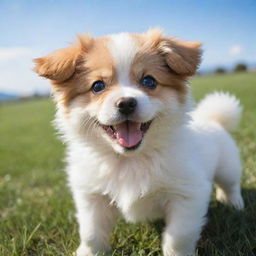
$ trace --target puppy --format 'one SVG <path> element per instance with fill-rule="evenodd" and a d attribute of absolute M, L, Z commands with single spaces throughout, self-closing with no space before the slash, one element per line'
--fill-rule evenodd
<path fill-rule="evenodd" d="M 128 222 L 135 222 L 163 218 L 166 224 L 163 234 L 162 249 L 165 256 L 177 256 L 194 255 L 196 246 L 202 227 L 206 221 L 206 215 L 213 182 L 217 183 L 217 199 L 238 209 L 243 209 L 243 201 L 240 191 L 241 166 L 238 148 L 228 132 L 236 127 L 241 113 L 241 107 L 236 97 L 222 93 L 215 93 L 208 96 L 194 109 L 188 78 L 195 74 L 201 58 L 200 42 L 186 42 L 164 36 L 160 30 L 152 29 L 142 34 L 134 34 L 124 33 L 95 38 L 88 35 L 79 35 L 77 41 L 70 47 L 56 51 L 46 57 L 35 59 L 35 71 L 41 76 L 51 80 L 54 98 L 57 105 L 55 124 L 67 145 L 67 175 L 76 206 L 81 243 L 76 253 L 77 256 L 104 255 L 110 248 L 108 239 L 119 211 Z"/>

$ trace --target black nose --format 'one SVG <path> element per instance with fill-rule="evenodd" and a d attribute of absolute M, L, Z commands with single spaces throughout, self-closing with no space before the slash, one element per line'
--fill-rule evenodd
<path fill-rule="evenodd" d="M 116 107 L 118 108 L 119 112 L 123 114 L 128 115 L 134 112 L 136 108 L 137 104 L 137 102 L 135 98 L 131 97 L 123 97 L 119 99 L 116 103 Z"/>

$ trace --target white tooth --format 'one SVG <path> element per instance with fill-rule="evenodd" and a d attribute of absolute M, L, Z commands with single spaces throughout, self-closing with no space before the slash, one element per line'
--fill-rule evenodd
<path fill-rule="evenodd" d="M 113 132 L 111 128 L 109 127 L 108 126 L 107 132 L 112 134 Z"/>

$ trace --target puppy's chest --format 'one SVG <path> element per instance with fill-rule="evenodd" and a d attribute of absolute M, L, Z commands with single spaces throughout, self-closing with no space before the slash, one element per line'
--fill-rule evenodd
<path fill-rule="evenodd" d="M 165 206 L 167 203 L 167 198 L 165 194 L 161 191 L 154 191 L 154 192 L 144 195 L 140 197 L 135 197 L 130 200 L 126 198 L 122 198 L 122 196 L 119 197 L 115 203 L 122 214 L 127 221 L 133 222 L 137 222 L 147 220 L 153 220 L 158 218 L 162 218 L 164 215 L 164 210 Z"/>
<path fill-rule="evenodd" d="M 121 158 L 116 157 L 94 158 L 89 159 L 89 154 L 86 161 L 82 161 L 77 167 L 77 162 L 73 161 L 69 172 L 69 177 L 70 183 L 73 188 L 79 188 L 88 193 L 94 193 L 108 196 L 111 202 L 115 204 L 123 214 L 126 219 L 130 221 L 137 221 L 147 218 L 151 219 L 159 216 L 159 212 L 165 202 L 164 201 L 164 191 L 166 191 L 167 184 L 166 182 L 168 165 L 163 161 L 161 161 L 162 157 L 141 157 L 136 159 L 132 158 Z"/>
<path fill-rule="evenodd" d="M 160 177 L 156 175 L 156 172 L 160 174 L 160 170 L 153 170 L 153 165 L 146 165 L 142 166 L 138 164 L 134 164 L 131 162 L 129 163 L 124 163 L 121 165 L 109 175 L 107 179 L 101 180 L 103 181 L 100 192 L 105 195 L 108 195 L 111 201 L 116 204 L 127 220 L 132 221 L 140 221 L 146 218 L 150 219 L 160 217 L 159 212 L 165 202 L 164 201 L 164 188 L 163 183 L 160 179 Z"/>

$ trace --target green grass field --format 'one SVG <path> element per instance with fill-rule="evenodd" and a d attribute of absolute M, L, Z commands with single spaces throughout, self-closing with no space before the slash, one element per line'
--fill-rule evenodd
<path fill-rule="evenodd" d="M 64 153 L 64 145 L 58 140 L 55 132 L 50 123 L 54 114 L 54 107 L 50 100 L 43 99 L 24 102 L 16 102 L 0 105 L 0 256 L 49 255 L 71 255 L 79 243 L 77 224 L 74 217 L 74 206 L 65 180 L 64 165 L 62 161 Z M 205 94 L 214 90 L 220 90 L 229 91 L 239 97 L 244 107 L 244 112 L 240 128 L 233 134 L 241 149 L 241 154 L 244 165 L 244 170 L 242 182 L 243 194 L 246 206 L 244 212 L 237 212 L 212 200 L 208 214 L 209 219 L 198 245 L 198 255 L 217 256 L 251 256 L 256 255 L 256 120 L 256 73 L 243 73 L 218 76 L 203 76 L 195 78 L 192 82 L 194 95 L 198 101 Z M 111 239 L 114 256 L 143 255 L 161 255 L 160 244 L 160 235 L 163 225 L 162 223 L 143 223 L 136 225 L 127 224 L 120 220 L 115 228 Z"/>

